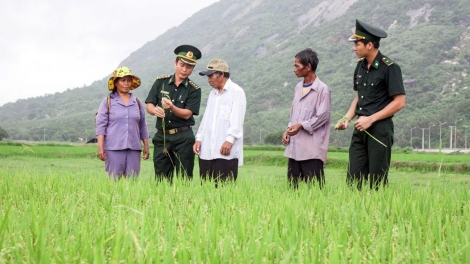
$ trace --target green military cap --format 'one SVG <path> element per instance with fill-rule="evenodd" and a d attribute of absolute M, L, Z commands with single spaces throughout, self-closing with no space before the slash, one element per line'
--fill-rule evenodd
<path fill-rule="evenodd" d="M 367 40 L 374 42 L 379 42 L 381 38 L 386 38 L 388 34 L 384 31 L 380 29 L 370 25 L 366 23 L 356 19 L 356 27 L 354 35 L 349 38 L 348 41 L 353 42 L 357 41 L 362 39 Z"/>
<path fill-rule="evenodd" d="M 195 65 L 196 64 L 196 60 L 200 59 L 202 56 L 200 50 L 193 46 L 189 45 L 182 45 L 177 47 L 174 51 L 174 52 L 183 62 L 191 65 Z"/>

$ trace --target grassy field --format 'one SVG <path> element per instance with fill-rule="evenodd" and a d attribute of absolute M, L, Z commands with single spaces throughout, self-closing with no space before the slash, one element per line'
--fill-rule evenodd
<path fill-rule="evenodd" d="M 115 182 L 106 177 L 103 163 L 96 159 L 96 146 L 42 146 L 0 145 L 0 263 L 264 263 L 470 263 L 470 176 L 464 173 L 430 172 L 398 167 L 391 168 L 388 188 L 376 192 L 351 190 L 345 185 L 345 168 L 333 162 L 326 169 L 326 186 L 323 190 L 301 186 L 299 190 L 293 191 L 287 186 L 282 151 L 262 150 L 246 150 L 247 165 L 241 167 L 238 182 L 216 189 L 209 183 L 202 184 L 197 177 L 191 182 L 177 181 L 172 185 L 165 183 L 157 184 L 153 179 L 153 161 L 143 161 L 140 179 Z M 392 160 L 404 155 L 402 161 L 419 163 L 430 160 L 444 165 L 468 162 L 468 155 L 440 155 L 411 153 L 392 155 Z M 347 153 L 332 152 L 328 156 L 335 160 L 347 160 Z"/>

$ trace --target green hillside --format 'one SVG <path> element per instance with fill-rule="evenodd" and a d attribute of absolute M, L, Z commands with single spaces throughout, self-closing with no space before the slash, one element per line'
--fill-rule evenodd
<path fill-rule="evenodd" d="M 310 47 L 319 53 L 320 63 L 317 72 L 320 79 L 330 86 L 332 93 L 333 111 L 345 113 L 354 95 L 352 88 L 352 76 L 357 59 L 347 38 L 352 34 L 356 17 L 387 30 L 389 37 L 381 41 L 381 51 L 402 67 L 407 93 L 407 107 L 395 116 L 395 145 L 403 147 L 410 145 L 410 128 L 423 128 L 438 124 L 431 129 L 431 146 L 437 149 L 439 137 L 438 123 L 448 122 L 442 129 L 442 142 L 449 142 L 449 125 L 454 125 L 455 120 L 464 119 L 459 123 L 458 146 L 465 144 L 462 125 L 470 123 L 470 106 L 467 102 L 470 97 L 469 83 L 470 65 L 470 6 L 465 0 L 399 0 L 395 1 L 337 0 L 322 1 L 302 0 L 222 0 L 194 14 L 183 23 L 152 40 L 123 60 L 121 64 L 130 67 L 142 80 L 142 85 L 135 92 L 138 97 L 144 100 L 155 78 L 160 75 L 173 73 L 174 48 L 181 44 L 191 44 L 200 48 L 203 54 L 191 78 L 203 88 L 203 108 L 210 88 L 205 79 L 196 74 L 213 58 L 223 58 L 229 63 L 233 80 L 245 89 L 248 102 L 245 130 L 246 142 L 256 143 L 267 134 L 284 129 L 287 123 L 295 84 L 299 81 L 293 73 L 293 56 L 302 49 Z M 64 92 L 6 104 L 0 108 L 0 124 L 9 134 L 11 139 L 42 140 L 45 132 L 46 140 L 75 141 L 79 138 L 93 137 L 94 115 L 102 99 L 107 95 L 107 76 L 89 86 L 68 90 Z M 352 132 L 340 132 L 332 130 L 330 144 L 337 146 L 346 146 Z M 421 146 L 421 131 L 415 130 L 414 146 Z M 148 116 L 148 127 L 154 132 L 155 118 Z M 333 116 L 333 125 L 338 118 Z"/>

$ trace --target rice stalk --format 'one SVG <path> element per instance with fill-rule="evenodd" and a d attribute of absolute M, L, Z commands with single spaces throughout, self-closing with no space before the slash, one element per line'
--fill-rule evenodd
<path fill-rule="evenodd" d="M 28 146 L 24 144 L 22 144 L 23 148 L 24 149 L 20 152 L 22 153 L 26 150 L 33 153 L 33 154 L 37 154 L 36 153 L 33 149 Z"/>
<path fill-rule="evenodd" d="M 162 128 L 163 132 L 164 144 L 163 153 L 168 154 L 168 151 L 166 147 L 166 130 L 165 119 L 163 116 L 162 121 Z M 165 89 L 164 84 L 163 84 L 161 92 L 163 97 L 170 99 L 169 94 L 169 92 L 164 90 Z"/>
<path fill-rule="evenodd" d="M 166 147 L 166 129 L 165 118 L 162 118 L 162 124 L 163 136 L 164 144 L 163 149 L 163 153 L 167 155 L 170 159 L 170 161 L 173 165 L 174 167 L 174 163 Z M 169 92 L 164 90 L 164 83 L 161 91 L 162 95 L 162 96 L 170 100 Z"/>
<path fill-rule="evenodd" d="M 114 182 L 104 177 L 94 177 L 103 173 L 101 163 L 83 157 L 78 162 L 98 165 L 85 173 L 77 173 L 75 167 L 76 160 L 70 156 L 55 159 L 68 167 L 48 166 L 56 160 L 48 159 L 45 165 L 32 170 L 23 166 L 24 159 L 8 159 L 14 167 L 0 170 L 0 252 L 0 263 L 175 263 L 407 263 L 467 263 L 470 258 L 470 217 L 468 177 L 464 176 L 445 182 L 436 176 L 437 167 L 432 173 L 398 173 L 390 179 L 391 183 L 383 192 L 351 190 L 345 183 L 343 170 L 328 168 L 327 186 L 321 190 L 303 184 L 296 190 L 290 190 L 284 178 L 285 168 L 251 165 L 242 167 L 236 184 L 228 184 L 216 189 L 208 182 L 193 181 L 187 184 L 178 176 L 173 184 L 154 184 L 153 175 L 142 174 L 138 180 Z M 30 167 L 38 164 L 35 157 L 27 159 Z M 149 174 L 153 168 L 151 163 L 147 163 Z M 443 166 L 450 162 L 446 157 Z"/>
<path fill-rule="evenodd" d="M 349 118 L 344 115 L 341 114 L 337 112 L 331 111 L 330 112 L 341 117 L 341 119 L 336 123 L 339 124 L 346 120 L 351 121 Z M 373 139 L 385 147 L 387 147 L 387 145 L 386 145 L 380 141 L 370 134 L 367 130 L 363 130 L 363 132 L 364 132 L 368 135 Z"/>

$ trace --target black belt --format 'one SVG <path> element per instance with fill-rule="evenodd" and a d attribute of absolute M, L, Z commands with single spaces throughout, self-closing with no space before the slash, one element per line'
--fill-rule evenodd
<path fill-rule="evenodd" d="M 191 127 L 189 126 L 184 126 L 182 127 L 172 129 L 166 130 L 165 129 L 165 134 L 175 134 L 189 129 Z M 157 132 L 163 134 L 163 130 L 162 129 L 158 129 Z"/>

